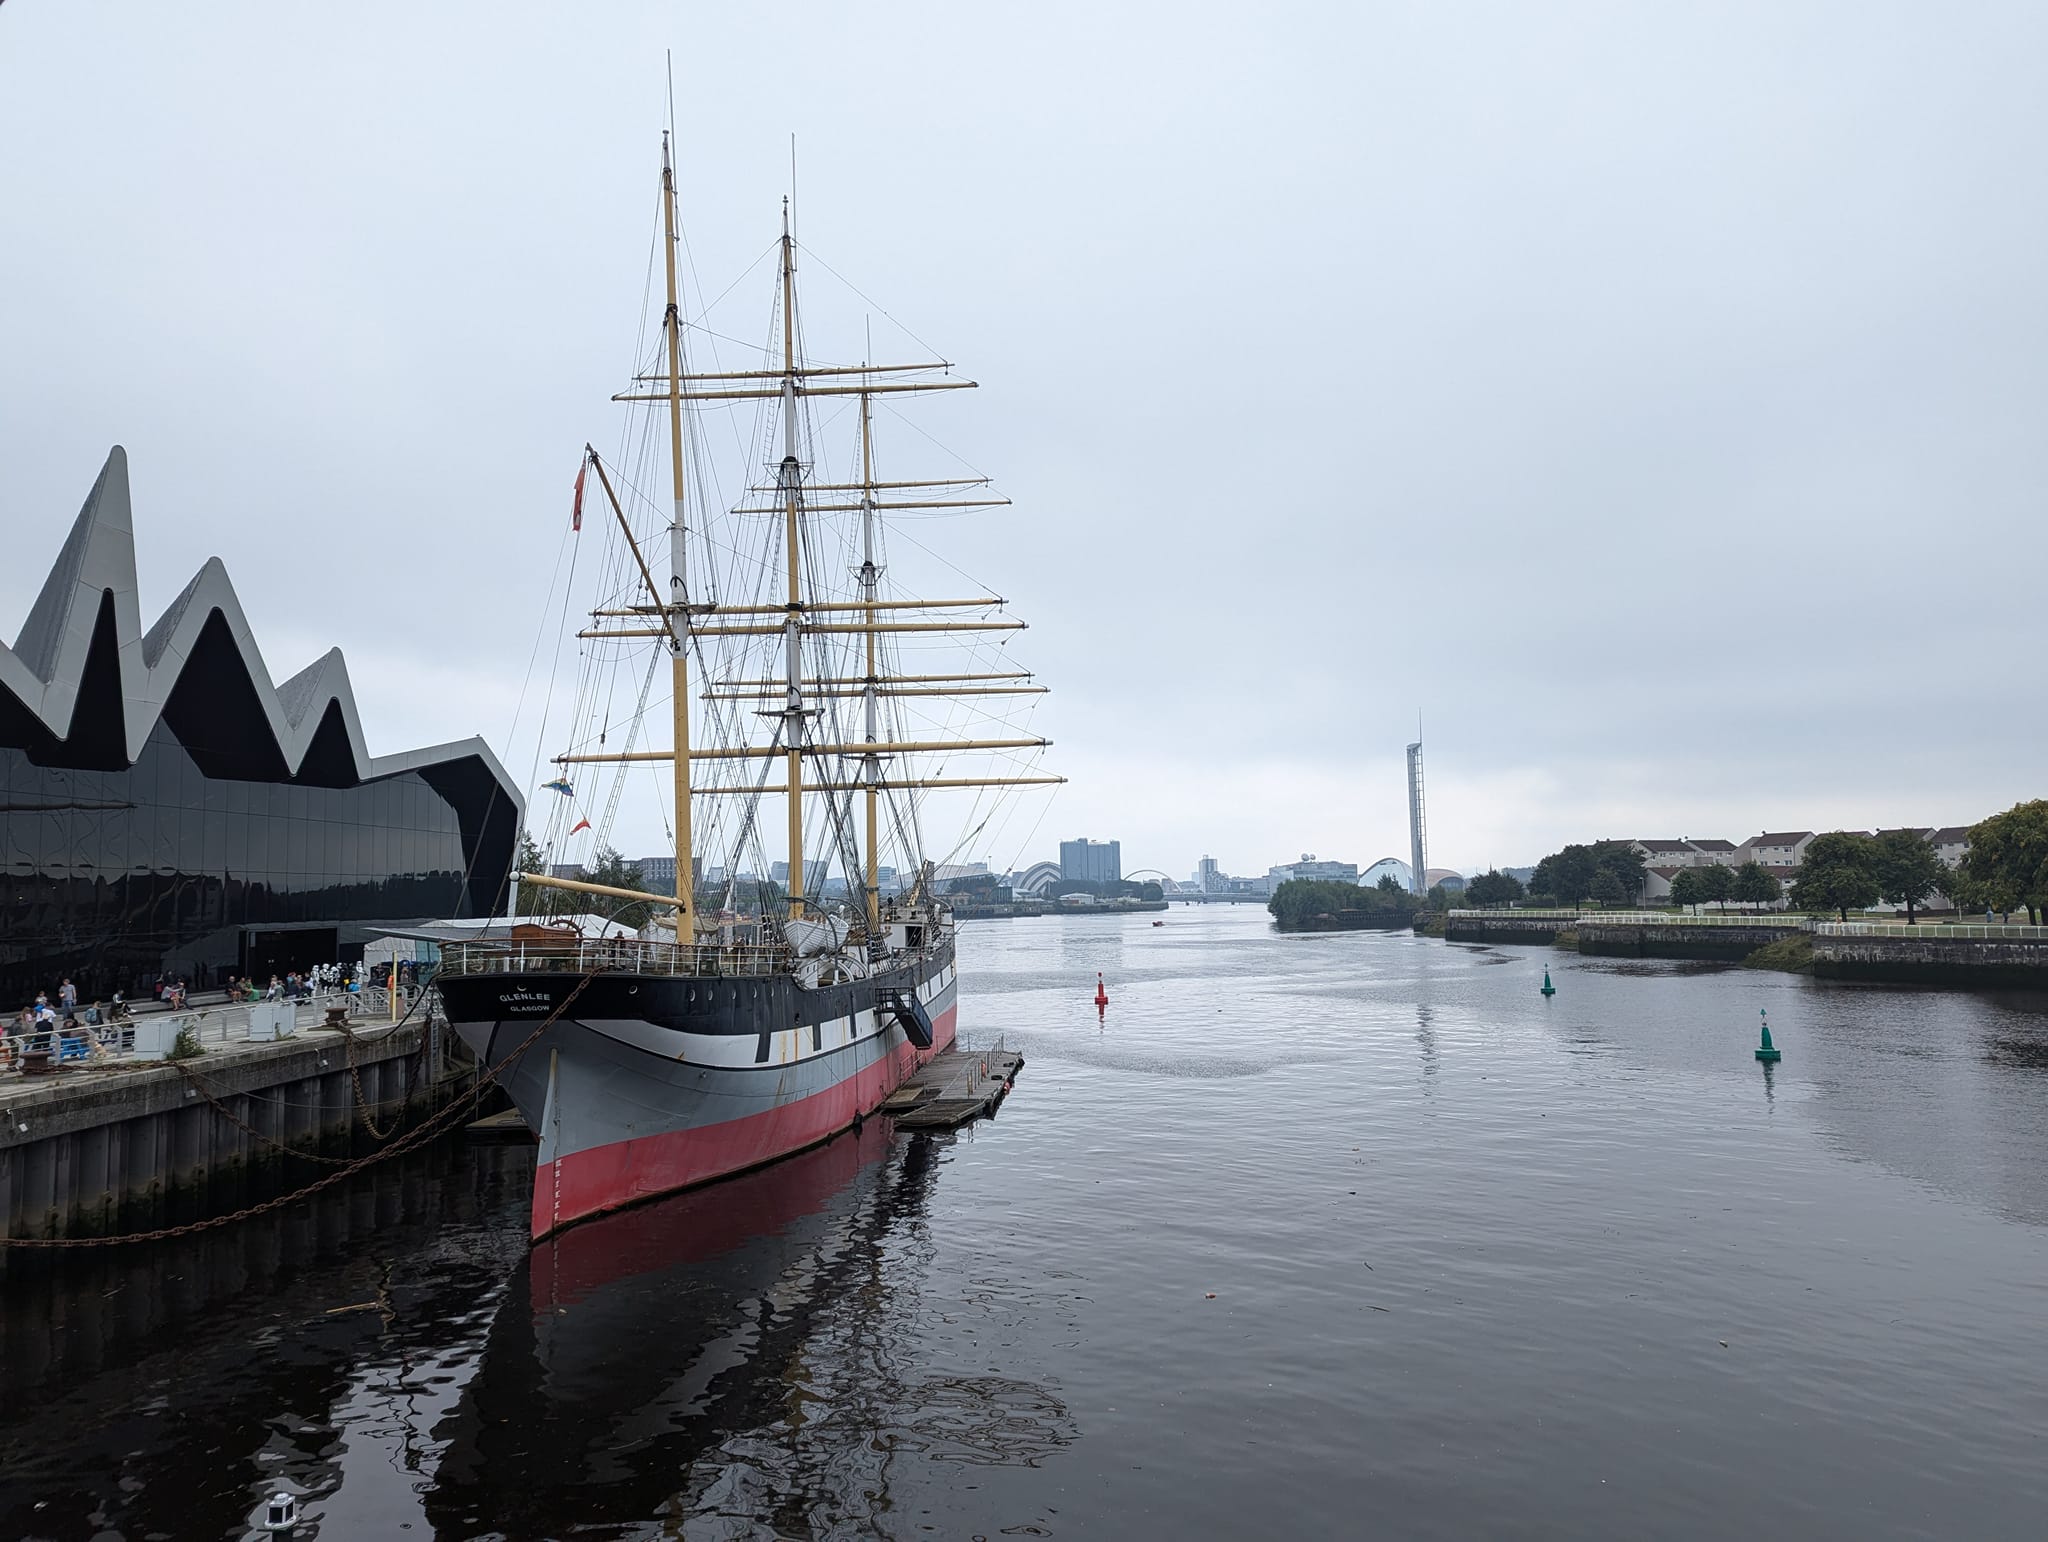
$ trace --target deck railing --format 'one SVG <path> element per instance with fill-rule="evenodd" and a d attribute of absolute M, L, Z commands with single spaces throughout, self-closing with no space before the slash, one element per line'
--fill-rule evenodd
<path fill-rule="evenodd" d="M 451 976 L 504 973 L 549 972 L 575 973 L 618 972 L 681 976 L 767 976 L 791 971 L 796 958 L 789 948 L 773 945 L 684 945 L 628 939 L 587 939 L 571 943 L 448 944 L 443 950 L 440 974 Z"/>
<path fill-rule="evenodd" d="M 147 1029 L 146 1038 L 167 1044 L 183 1029 L 203 1048 L 251 1042 L 252 1017 L 283 1006 L 289 1013 L 282 1025 L 284 1032 L 295 1033 L 322 1026 L 331 1008 L 344 1007 L 351 1023 L 369 1028 L 391 1020 L 389 989 L 380 986 L 351 991 L 330 988 L 295 1000 L 218 1003 L 172 1010 L 147 1010 L 66 1031 L 56 1026 L 12 1034 L 0 1044 L 0 1070 L 13 1065 L 22 1051 L 47 1050 L 60 1064 L 112 1056 L 123 1059 L 135 1054 L 138 1027 Z M 402 988 L 398 1014 L 422 1015 L 414 1004 L 420 988 Z"/>

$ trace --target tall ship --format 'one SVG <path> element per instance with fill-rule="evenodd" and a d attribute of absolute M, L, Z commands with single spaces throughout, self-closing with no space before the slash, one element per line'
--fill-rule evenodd
<path fill-rule="evenodd" d="M 667 303 L 636 356 L 619 454 L 608 461 L 587 445 L 576 480 L 574 527 L 581 530 L 588 487 L 599 554 L 588 623 L 576 622 L 575 694 L 551 780 L 535 794 L 551 812 L 532 866 L 586 830 L 601 844 L 628 795 L 651 792 L 674 841 L 674 888 L 657 899 L 605 876 L 521 872 L 522 885 L 586 909 L 654 910 L 637 934 L 533 942 L 487 938 L 447 948 L 438 981 L 449 1022 L 507 1091 L 539 1141 L 531 1221 L 535 1239 L 591 1216 L 771 1162 L 856 1126 L 957 1035 L 955 924 L 942 887 L 973 840 L 994 841 L 1014 789 L 1055 784 L 1029 720 L 1044 690 L 1006 647 L 1024 626 L 995 594 L 921 599 L 893 571 L 951 567 L 902 525 L 1006 505 L 978 472 L 883 478 L 877 448 L 914 398 L 973 388 L 944 361 L 874 363 L 864 337 L 833 363 L 810 352 L 788 201 L 774 245 L 767 341 L 738 358 L 703 306 L 687 316 L 679 285 L 676 173 L 664 136 L 658 243 Z M 943 812 L 957 835 L 925 854 Z M 669 748 L 644 744 L 666 726 Z"/>

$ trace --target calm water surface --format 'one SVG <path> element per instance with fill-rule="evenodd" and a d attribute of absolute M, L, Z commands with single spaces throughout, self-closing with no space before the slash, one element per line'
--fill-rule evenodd
<path fill-rule="evenodd" d="M 964 928 L 962 1033 L 1021 1045 L 1030 1059 L 1001 1117 L 953 1137 L 893 1136 L 880 1125 L 771 1170 L 525 1246 L 529 1150 L 450 1144 L 299 1213 L 186 1244 L 9 1272 L 0 1291 L 0 1537 L 241 1537 L 274 1487 L 306 1494 L 306 1537 L 1586 1537 L 2037 1538 L 2048 1533 L 2048 1002 L 1828 985 L 1787 977 L 1360 934 L 1282 939 L 1249 907 L 1148 918 L 1053 918 Z M 1751 1059 L 1763 1006 L 1786 1059 L 1768 1072 Z M 1088 1000 L 1100 969 L 1114 998 L 1101 1024 Z"/>

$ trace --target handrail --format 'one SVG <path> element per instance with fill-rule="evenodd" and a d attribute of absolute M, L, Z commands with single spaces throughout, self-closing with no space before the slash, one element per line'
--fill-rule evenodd
<path fill-rule="evenodd" d="M 1531 907 L 1492 909 L 1452 909 L 1447 913 L 1451 919 L 1566 919 L 1589 924 L 1643 924 L 1804 927 L 1811 919 L 1803 913 L 1769 912 L 1720 912 L 1707 914 L 1661 911 L 1610 911 Z"/>
<path fill-rule="evenodd" d="M 1815 923 L 1813 930 L 1819 936 L 1842 937 L 1862 936 L 1907 938 L 1926 937 L 1966 940 L 2048 941 L 2048 926 L 1992 923 L 1919 923 L 1864 921 Z"/>

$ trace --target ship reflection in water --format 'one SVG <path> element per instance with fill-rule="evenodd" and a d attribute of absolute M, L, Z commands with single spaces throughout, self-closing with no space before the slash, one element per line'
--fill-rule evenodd
<path fill-rule="evenodd" d="M 881 1120 L 754 1173 L 576 1227 L 529 1251 L 521 1222 L 528 1202 L 525 1148 L 441 1146 L 365 1175 L 296 1213 L 147 1250 L 92 1251 L 50 1263 L 8 1261 L 5 1334 L 10 1395 L 0 1413 L 0 1536 L 251 1536 L 264 1497 L 285 1488 L 303 1497 L 301 1538 L 611 1536 L 686 1518 L 690 1535 L 859 1534 L 900 1529 L 891 1508 L 920 1511 L 962 1471 L 1030 1467 L 1075 1438 L 1067 1408 L 1048 1387 L 991 1373 L 958 1323 L 976 1321 L 974 1304 L 934 1284 L 929 1203 L 952 1150 L 950 1135 L 895 1135 Z"/>
<path fill-rule="evenodd" d="M 571 1519 L 582 1528 L 689 1519 L 694 1537 L 724 1518 L 738 1534 L 807 1534 L 864 1524 L 892 1507 L 891 1476 L 906 1458 L 974 1465 L 1032 1465 L 1073 1438 L 1067 1410 L 1046 1388 L 997 1376 L 967 1376 L 926 1365 L 920 1353 L 929 1197 L 941 1168 L 931 1136 L 891 1137 L 881 1120 L 755 1174 L 575 1227 L 537 1246 L 510 1284 L 462 1402 L 433 1432 L 442 1450 L 426 1510 L 438 1533 L 548 1534 Z"/>

